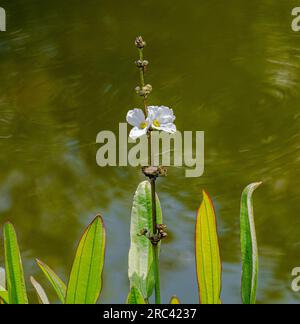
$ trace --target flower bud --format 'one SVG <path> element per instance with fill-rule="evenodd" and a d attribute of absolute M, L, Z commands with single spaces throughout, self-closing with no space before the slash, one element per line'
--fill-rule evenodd
<path fill-rule="evenodd" d="M 151 85 L 149 84 L 148 84 L 144 87 L 142 88 L 144 89 L 142 89 L 146 95 L 149 95 L 152 91 L 153 89 Z"/>
<path fill-rule="evenodd" d="M 138 68 L 143 68 L 143 69 L 149 65 L 149 62 L 145 60 L 144 61 L 140 60 L 136 61 L 135 63 Z"/>
<path fill-rule="evenodd" d="M 143 39 L 141 36 L 138 36 L 135 41 L 136 48 L 137 46 L 139 49 L 143 49 L 146 45 L 146 41 L 145 43 Z"/>

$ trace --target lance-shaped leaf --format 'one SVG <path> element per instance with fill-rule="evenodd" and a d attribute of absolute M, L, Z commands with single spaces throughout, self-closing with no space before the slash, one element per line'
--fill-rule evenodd
<path fill-rule="evenodd" d="M 71 272 L 66 297 L 66 304 L 96 304 L 102 289 L 102 274 L 104 262 L 106 237 L 104 225 L 101 216 L 97 216 L 93 222 L 87 228 L 79 244 Z"/>
<path fill-rule="evenodd" d="M 27 296 L 22 263 L 16 234 L 13 225 L 10 223 L 6 223 L 4 226 L 4 238 L 5 258 L 6 280 L 6 285 L 9 297 L 9 304 L 28 304 L 28 300 Z"/>
<path fill-rule="evenodd" d="M 131 285 L 131 287 L 135 287 L 140 290 L 144 299 L 148 299 L 152 295 L 155 284 L 155 280 L 153 264 L 154 257 L 153 252 L 152 244 L 146 236 L 141 234 L 142 230 L 146 230 L 150 233 L 153 233 L 152 209 L 151 186 L 148 181 L 144 181 L 139 185 L 134 197 L 131 218 L 131 244 L 129 254 L 129 269 L 128 273 Z M 157 224 L 162 224 L 162 213 L 160 203 L 158 197 L 156 198 L 157 214 Z"/>
<path fill-rule="evenodd" d="M 256 304 L 256 294 L 258 279 L 258 251 L 255 227 L 253 208 L 253 192 L 261 185 L 261 181 L 260 183 L 254 183 L 250 185 L 243 191 L 241 201 L 241 211 L 240 215 L 241 235 L 242 263 L 242 300 L 243 304 Z"/>
<path fill-rule="evenodd" d="M 171 301 L 170 299 L 170 304 L 181 304 L 179 298 L 176 296 L 172 296 Z"/>
<path fill-rule="evenodd" d="M 206 192 L 203 192 L 203 201 L 198 212 L 197 218 L 195 239 L 196 239 L 195 247 L 196 253 L 196 266 L 198 282 L 200 303 L 205 304 L 220 304 L 221 282 L 221 264 L 218 239 L 215 213 L 212 201 Z"/>
<path fill-rule="evenodd" d="M 38 298 L 40 304 L 50 304 L 49 300 L 42 286 L 31 276 L 30 279 L 33 286 L 34 287 L 37 294 Z"/>
<path fill-rule="evenodd" d="M 37 263 L 40 268 L 48 280 L 51 284 L 55 291 L 58 297 L 63 304 L 65 303 L 66 290 L 66 286 L 64 283 L 56 274 L 51 268 L 41 261 L 40 260 L 36 260 Z"/>
<path fill-rule="evenodd" d="M 127 298 L 127 304 L 146 304 L 146 303 L 141 293 L 138 288 L 132 287 L 129 294 Z"/>

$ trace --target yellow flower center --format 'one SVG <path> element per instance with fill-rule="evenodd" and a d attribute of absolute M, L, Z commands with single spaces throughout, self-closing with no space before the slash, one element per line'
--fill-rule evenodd
<path fill-rule="evenodd" d="M 154 120 L 153 123 L 154 126 L 156 127 L 160 127 L 161 125 L 159 121 L 158 120 Z"/>
<path fill-rule="evenodd" d="M 147 123 L 146 122 L 142 122 L 140 125 L 140 129 L 145 129 L 147 127 Z"/>

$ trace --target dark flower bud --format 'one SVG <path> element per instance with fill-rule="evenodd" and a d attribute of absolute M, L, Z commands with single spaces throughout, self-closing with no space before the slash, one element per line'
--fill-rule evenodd
<path fill-rule="evenodd" d="M 157 225 L 157 228 L 161 231 L 166 231 L 167 230 L 167 226 L 164 224 L 161 224 Z"/>

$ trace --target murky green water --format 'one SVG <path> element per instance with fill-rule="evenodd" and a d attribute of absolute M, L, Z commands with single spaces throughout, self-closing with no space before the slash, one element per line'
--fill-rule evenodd
<path fill-rule="evenodd" d="M 27 278 L 32 274 L 46 286 L 46 282 L 33 261 L 37 257 L 49 264 L 65 279 L 68 275 L 78 239 L 83 229 L 98 211 L 104 216 L 108 234 L 108 242 L 102 303 L 123 303 L 128 292 L 127 262 L 131 200 L 138 183 L 143 179 L 135 168 L 99 168 L 95 161 L 97 146 L 94 139 L 100 130 L 118 130 L 118 122 L 124 122 L 127 110 L 141 105 L 133 90 L 138 83 L 138 74 L 133 64 L 137 54 L 132 42 L 137 34 L 142 34 L 149 43 L 146 54 L 151 63 L 147 81 L 155 87 L 150 103 L 170 105 L 177 114 L 177 127 L 181 130 L 204 130 L 206 134 L 205 147 L 205 175 L 196 179 L 185 179 L 183 169 L 170 169 L 169 178 L 159 181 L 158 190 L 164 209 L 164 216 L 171 233 L 170 239 L 164 244 L 161 257 L 163 299 L 166 303 L 172 294 L 178 294 L 184 303 L 198 302 L 194 260 L 193 236 L 196 210 L 201 200 L 201 191 L 205 189 L 210 192 L 217 207 L 223 264 L 223 303 L 240 302 L 239 200 L 242 189 L 253 181 L 264 181 L 264 185 L 255 195 L 255 207 L 260 256 L 260 275 L 259 302 L 300 302 L 300 294 L 291 293 L 291 270 L 300 264 L 300 112 L 300 35 L 291 31 L 291 11 L 300 1 L 250 0 L 171 1 L 137 0 L 126 1 L 116 0 L 61 1 L 16 0 L 2 2 L 8 14 L 7 32 L 0 34 L 0 66 L 1 84 L 0 107 L 0 224 L 9 219 L 16 225 L 22 250 Z"/>

